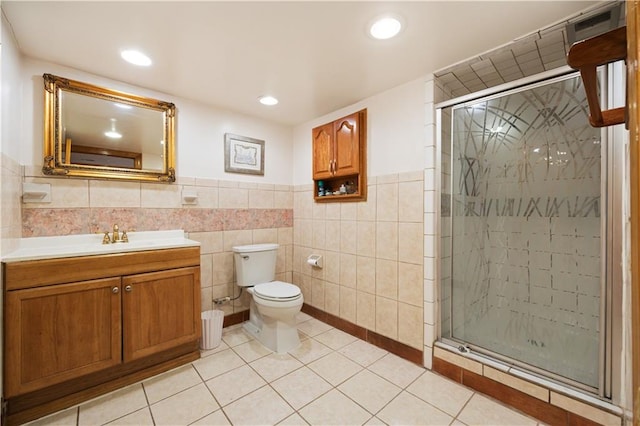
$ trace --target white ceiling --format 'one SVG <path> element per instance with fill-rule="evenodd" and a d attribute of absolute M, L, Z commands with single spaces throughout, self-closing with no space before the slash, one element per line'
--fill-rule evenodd
<path fill-rule="evenodd" d="M 214 2 L 210 1 L 190 2 L 144 1 L 140 2 L 40 2 L 3 0 L 1 6 L 13 30 L 19 48 L 25 55 L 150 89 L 289 125 L 302 123 L 511 41 L 601 3 L 592 1 L 451 1 L 371 2 L 365 1 L 289 2 Z M 396 39 L 376 41 L 366 34 L 367 23 L 384 12 L 398 14 L 404 19 L 406 27 Z M 138 68 L 120 60 L 119 51 L 135 47 L 148 54 L 154 62 L 150 68 Z M 275 95 L 281 102 L 275 107 L 263 107 L 256 99 L 263 94 Z"/>

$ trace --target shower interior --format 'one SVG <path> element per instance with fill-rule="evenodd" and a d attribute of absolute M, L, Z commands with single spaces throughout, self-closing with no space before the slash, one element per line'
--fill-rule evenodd
<path fill-rule="evenodd" d="M 572 74 L 503 93 L 438 109 L 441 137 L 441 291 L 441 335 L 444 341 L 485 354 L 535 373 L 603 396 L 605 345 L 605 287 L 606 195 L 606 141 L 599 130 L 589 126 L 587 104 L 579 75 Z"/>

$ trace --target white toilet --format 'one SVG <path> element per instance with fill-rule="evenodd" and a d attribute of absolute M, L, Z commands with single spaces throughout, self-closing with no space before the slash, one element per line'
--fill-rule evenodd
<path fill-rule="evenodd" d="M 278 244 L 257 244 L 233 247 L 237 285 L 246 289 L 252 296 L 250 307 L 250 319 L 243 324 L 243 328 L 269 349 L 278 353 L 283 353 L 296 348 L 300 343 L 297 329 L 296 314 L 300 311 L 303 304 L 303 296 L 299 288 L 292 284 L 274 280 L 275 274 Z"/>

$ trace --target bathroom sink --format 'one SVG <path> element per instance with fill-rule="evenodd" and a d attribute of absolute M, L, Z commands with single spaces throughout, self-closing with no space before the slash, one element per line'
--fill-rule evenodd
<path fill-rule="evenodd" d="M 183 230 L 162 231 L 127 232 L 129 242 L 125 243 L 121 242 L 106 244 L 102 244 L 104 234 L 87 234 L 63 236 L 22 238 L 18 240 L 17 248 L 2 257 L 2 262 L 13 262 L 31 260 L 47 259 L 115 253 L 162 249 L 172 248 L 195 247 L 200 246 L 199 242 L 187 239 Z"/>

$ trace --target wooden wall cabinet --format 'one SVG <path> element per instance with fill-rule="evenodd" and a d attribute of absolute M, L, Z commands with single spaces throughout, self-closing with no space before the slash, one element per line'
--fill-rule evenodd
<path fill-rule="evenodd" d="M 365 109 L 334 121 L 312 129 L 314 198 L 317 202 L 343 201 L 362 201 L 366 200 L 367 183 L 366 178 L 366 167 L 367 111 Z M 349 191 L 345 194 L 334 194 L 344 184 Z M 330 194 L 319 196 L 321 187 Z"/>
<path fill-rule="evenodd" d="M 5 295 L 4 396 L 6 401 L 9 424 L 18 423 L 52 412 L 198 358 L 201 329 L 200 310 L 200 256 L 198 247 L 56 259 L 38 260 L 3 264 Z"/>

